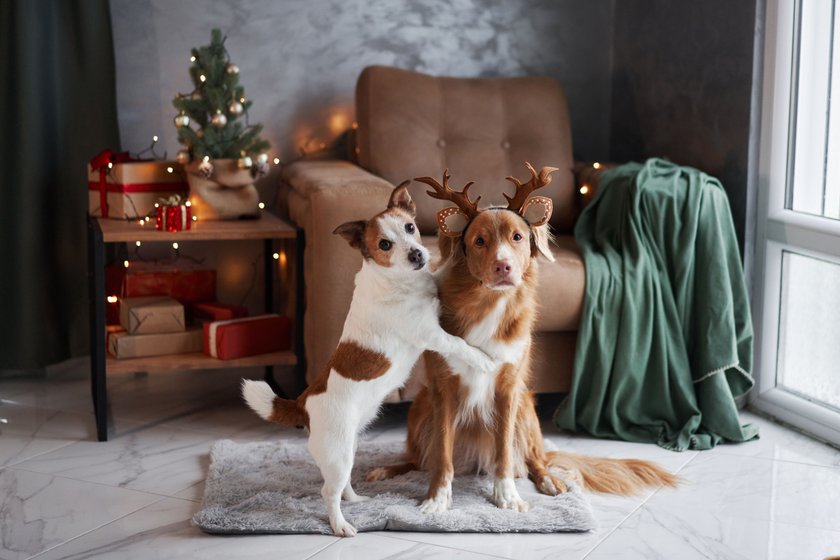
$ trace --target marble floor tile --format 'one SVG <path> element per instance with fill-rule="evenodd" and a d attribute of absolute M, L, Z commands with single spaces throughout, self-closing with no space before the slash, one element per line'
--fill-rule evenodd
<path fill-rule="evenodd" d="M 206 560 L 238 558 L 269 559 L 307 559 L 336 541 L 336 537 L 316 535 L 234 536 L 229 537 L 209 535 L 202 532 L 190 522 L 198 506 L 193 502 L 171 498 L 166 498 L 38 556 L 38 560 L 90 558 L 122 560 L 189 559 Z"/>
<path fill-rule="evenodd" d="M 742 422 L 756 423 L 759 427 L 760 439 L 740 444 L 725 444 L 717 446 L 712 452 L 742 456 L 747 456 L 817 465 L 840 466 L 840 449 L 835 448 L 773 422 L 766 418 L 751 412 L 747 411 L 741 414 Z"/>
<path fill-rule="evenodd" d="M 682 471 L 687 484 L 671 495 L 659 491 L 594 551 L 591 558 L 821 558 L 828 554 L 840 552 L 840 537 L 840 469 L 835 468 L 720 454 L 701 454 Z"/>
<path fill-rule="evenodd" d="M 203 480 L 209 460 L 208 453 L 215 438 L 209 434 L 162 427 L 136 429 L 106 442 L 86 441 L 78 442 L 18 464 L 20 468 L 38 472 L 161 494 L 170 496 Z"/>
<path fill-rule="evenodd" d="M 340 539 L 312 557 L 312 560 L 383 560 L 387 559 L 414 560 L 443 560 L 453 558 L 468 560 L 475 560 L 497 558 L 501 556 L 475 553 L 461 548 L 454 548 L 396 538 L 389 535 L 369 533 L 359 533 L 356 537 Z"/>
<path fill-rule="evenodd" d="M 63 447 L 80 440 L 92 438 L 95 432 L 92 414 L 64 412 L 7 403 L 0 404 L 0 463 L 0 467 L 9 466 L 34 457 Z"/>
<path fill-rule="evenodd" d="M 0 469 L 0 559 L 7 560 L 23 559 L 58 545 L 156 501 L 161 498 L 151 494 L 31 472 L 14 468 Z"/>

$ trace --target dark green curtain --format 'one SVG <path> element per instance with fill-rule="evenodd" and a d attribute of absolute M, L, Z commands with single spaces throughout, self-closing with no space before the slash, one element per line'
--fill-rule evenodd
<path fill-rule="evenodd" d="M 108 0 L 0 0 L 0 370 L 36 369 L 75 356 L 88 354 L 88 314 L 86 224 L 87 197 L 85 167 L 87 160 L 105 147 L 119 149 L 116 105 L 114 56 Z"/>

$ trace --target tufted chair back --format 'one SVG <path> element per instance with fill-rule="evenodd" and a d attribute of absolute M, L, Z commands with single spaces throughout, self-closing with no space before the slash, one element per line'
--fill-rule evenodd
<path fill-rule="evenodd" d="M 443 170 L 449 168 L 452 188 L 460 189 L 468 181 L 476 181 L 470 192 L 471 197 L 482 196 L 480 206 L 506 205 L 502 192 L 513 193 L 513 185 L 504 178 L 511 175 L 524 179 L 530 178 L 524 162 L 529 161 L 538 169 L 547 165 L 557 167 L 552 183 L 538 193 L 554 199 L 554 213 L 550 223 L 560 233 L 570 232 L 578 213 L 574 193 L 573 162 L 570 126 L 564 91 L 556 81 L 542 77 L 502 78 L 461 78 L 439 77 L 383 66 L 365 68 L 358 79 L 356 92 L 358 164 L 394 184 L 418 176 L 432 176 L 440 180 Z M 435 213 L 450 204 L 424 195 L 425 185 L 415 184 L 410 188 L 418 210 L 417 223 L 423 234 L 433 234 L 436 228 Z"/>

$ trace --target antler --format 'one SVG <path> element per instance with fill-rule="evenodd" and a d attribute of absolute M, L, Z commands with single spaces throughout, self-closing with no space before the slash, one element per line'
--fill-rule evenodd
<path fill-rule="evenodd" d="M 473 181 L 468 182 L 460 192 L 450 188 L 448 184 L 450 176 L 447 168 L 443 175 L 443 183 L 442 185 L 436 180 L 430 177 L 423 177 L 415 178 L 415 180 L 426 184 L 432 187 L 435 191 L 427 191 L 428 195 L 434 198 L 454 202 L 462 212 L 463 212 L 471 219 L 477 215 L 479 211 L 477 206 L 481 196 L 471 201 L 468 195 L 469 188 L 473 185 Z"/>
<path fill-rule="evenodd" d="M 510 176 L 506 177 L 507 180 L 513 182 L 516 188 L 516 191 L 513 197 L 509 197 L 507 194 L 503 193 L 508 202 L 508 209 L 512 210 L 518 213 L 520 212 L 524 204 L 532 192 L 547 185 L 551 182 L 551 173 L 558 170 L 558 168 L 552 167 L 543 167 L 538 174 L 534 168 L 530 163 L 526 162 L 526 165 L 532 176 L 530 180 L 524 184 L 514 177 Z"/>

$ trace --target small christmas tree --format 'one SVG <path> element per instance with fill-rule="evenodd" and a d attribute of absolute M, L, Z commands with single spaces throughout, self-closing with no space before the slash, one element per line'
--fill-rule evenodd
<path fill-rule="evenodd" d="M 179 112 L 174 120 L 179 140 L 186 148 L 178 153 L 177 160 L 184 165 L 192 160 L 200 160 L 205 168 L 200 170 L 206 175 L 212 173 L 211 159 L 233 158 L 238 159 L 240 168 L 250 168 L 255 176 L 264 174 L 267 170 L 269 142 L 261 138 L 262 124 L 247 124 L 247 112 L 252 102 L 245 97 L 244 89 L 239 83 L 239 68 L 230 61 L 230 57 L 224 45 L 225 39 L 219 29 L 212 29 L 211 44 L 192 50 L 190 74 L 195 89 L 189 95 L 177 94 L 172 103 Z M 245 125 L 240 120 L 244 114 Z"/>

